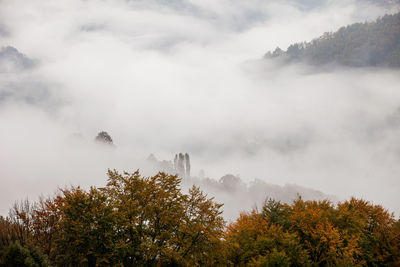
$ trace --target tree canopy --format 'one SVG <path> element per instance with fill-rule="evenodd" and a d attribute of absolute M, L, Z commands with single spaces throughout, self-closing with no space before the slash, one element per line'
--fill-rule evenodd
<path fill-rule="evenodd" d="M 55 197 L 40 201 L 34 205 L 16 205 L 10 218 L 1 220 L 0 236 L 4 250 L 16 241 L 35 246 L 47 254 L 52 263 L 58 266 L 147 266 L 179 264 L 187 266 L 200 265 L 212 265 L 218 262 L 220 255 L 216 253 L 221 245 L 224 226 L 224 221 L 221 215 L 221 205 L 208 198 L 196 187 L 192 187 L 187 194 L 182 193 L 179 186 L 180 180 L 177 176 L 160 173 L 151 177 L 142 177 L 138 172 L 121 174 L 110 170 L 108 174 L 109 178 L 106 186 L 101 188 L 92 187 L 87 192 L 79 187 L 61 190 Z"/>
<path fill-rule="evenodd" d="M 131 173 L 121 173 L 109 169 L 107 185 L 99 188 L 91 187 L 88 191 L 76 186 L 61 190 L 53 197 L 32 204 L 27 201 L 15 205 L 7 218 L 0 217 L 0 266 L 400 266 L 400 221 L 381 206 L 356 198 L 334 204 L 328 200 L 318 201 L 305 201 L 300 197 L 289 205 L 270 199 L 260 209 L 242 213 L 238 219 L 226 226 L 222 216 L 221 205 L 204 195 L 198 187 L 192 187 L 186 194 L 181 191 L 179 177 L 161 172 L 151 177 L 142 177 L 138 171 Z"/>
<path fill-rule="evenodd" d="M 373 205 L 366 201 L 353 198 L 348 201 L 341 202 L 335 205 L 329 201 L 305 201 L 299 198 L 290 205 L 271 200 L 266 203 L 260 213 L 254 210 L 250 213 L 243 213 L 236 222 L 229 225 L 226 232 L 226 239 L 228 250 L 227 259 L 232 265 L 239 266 L 249 265 L 274 266 L 400 266 L 400 240 L 399 221 L 379 205 Z"/>

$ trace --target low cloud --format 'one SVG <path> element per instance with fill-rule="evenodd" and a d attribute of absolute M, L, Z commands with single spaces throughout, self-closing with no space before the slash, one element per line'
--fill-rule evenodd
<path fill-rule="evenodd" d="M 188 151 L 192 157 L 194 173 L 204 168 L 209 176 L 216 179 L 228 173 L 240 174 L 242 180 L 248 182 L 258 179 L 271 184 L 297 184 L 343 198 L 354 195 L 382 204 L 393 211 L 400 212 L 398 191 L 400 187 L 398 162 L 400 153 L 399 130 L 395 113 L 400 106 L 399 77 L 397 70 L 336 68 L 332 70 L 317 70 L 304 65 L 279 66 L 273 61 L 261 60 L 262 54 L 279 46 L 284 49 L 290 44 L 311 39 L 350 23 L 371 20 L 389 11 L 388 7 L 359 1 L 327 1 L 321 4 L 311 1 L 196 1 L 59 1 L 55 3 L 44 0 L 35 3 L 19 0 L 1 1 L 0 24 L 9 33 L 0 37 L 0 47 L 4 47 L 1 53 L 11 54 L 14 66 L 0 73 L 0 152 L 1 202 L 0 213 L 4 214 L 15 200 L 50 193 L 58 186 L 77 184 L 84 186 L 105 184 L 107 167 L 131 171 L 145 165 L 142 159 L 152 152 L 160 159 L 169 159 L 178 151 Z M 116 145 L 115 149 L 102 149 L 91 142 L 100 130 L 108 130 Z M 9 66 L 10 58 L 0 56 L 0 66 Z M 38 60 L 36 64 L 26 67 L 29 60 Z"/>

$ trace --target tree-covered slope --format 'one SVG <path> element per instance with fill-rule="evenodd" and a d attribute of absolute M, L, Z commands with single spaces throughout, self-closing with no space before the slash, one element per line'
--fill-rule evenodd
<path fill-rule="evenodd" d="M 340 28 L 337 32 L 331 33 L 326 33 L 322 36 L 309 42 L 297 43 L 289 46 L 286 52 L 278 48 L 273 52 L 268 52 L 265 57 L 268 58 L 280 58 L 287 62 L 302 61 L 314 65 L 337 64 L 354 67 L 384 66 L 389 67 L 400 67 L 400 13 L 392 15 L 386 15 L 374 22 L 366 23 L 358 23 L 345 27 Z"/>

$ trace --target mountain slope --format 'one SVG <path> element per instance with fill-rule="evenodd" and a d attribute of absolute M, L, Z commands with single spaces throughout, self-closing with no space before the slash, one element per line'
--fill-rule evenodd
<path fill-rule="evenodd" d="M 310 42 L 298 43 L 291 45 L 285 52 L 278 47 L 273 53 L 269 52 L 264 56 L 267 58 L 279 58 L 287 62 L 291 62 L 302 61 L 312 65 L 338 64 L 353 67 L 363 67 L 382 66 L 400 68 L 400 13 L 392 15 L 386 15 L 375 22 L 365 23 L 357 23 L 340 29 L 334 33 L 326 33 L 322 36 Z"/>

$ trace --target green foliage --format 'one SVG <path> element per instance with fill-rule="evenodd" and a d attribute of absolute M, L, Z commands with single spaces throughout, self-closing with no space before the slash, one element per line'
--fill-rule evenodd
<path fill-rule="evenodd" d="M 262 214 L 263 216 L 268 218 L 269 220 L 268 219 L 269 224 L 274 224 L 282 226 L 286 231 L 289 226 L 290 222 L 289 223 L 288 213 L 288 209 L 287 205 L 281 203 L 272 199 L 269 199 L 264 205 L 262 209 Z"/>
<path fill-rule="evenodd" d="M 115 220 L 113 207 L 107 204 L 107 196 L 103 195 L 99 190 L 92 188 L 87 193 L 78 187 L 70 190 L 62 190 L 63 197 L 56 200 L 59 211 L 61 215 L 57 224 L 54 239 L 54 249 L 51 255 L 55 262 L 60 265 L 79 266 L 85 265 L 92 266 L 99 264 L 110 264 L 114 262 L 115 255 L 113 253 L 116 235 L 113 230 L 115 226 Z"/>
<path fill-rule="evenodd" d="M 290 260 L 284 251 L 282 251 L 280 252 L 275 249 L 273 249 L 273 250 L 268 256 L 266 259 L 261 265 L 267 267 L 289 267 L 290 265 Z"/>
<path fill-rule="evenodd" d="M 41 267 L 50 266 L 46 256 L 44 256 L 38 249 L 30 248 L 32 247 L 26 248 L 22 247 L 18 242 L 14 242 L 16 243 L 12 243 L 7 247 L 3 248 L 0 255 L 0 266 L 9 267 Z"/>
<path fill-rule="evenodd" d="M 152 177 L 144 178 L 137 172 L 130 174 L 126 173 L 122 175 L 114 171 L 109 171 L 109 181 L 106 188 L 102 189 L 112 202 L 112 204 L 118 211 L 117 215 L 119 227 L 118 234 L 121 241 L 118 245 L 118 254 L 123 261 L 124 265 L 134 264 L 139 265 L 153 265 L 157 263 L 171 264 L 177 262 L 193 265 L 212 263 L 215 259 L 214 251 L 221 243 L 219 237 L 223 232 L 224 222 L 221 216 L 220 205 L 215 203 L 211 199 L 207 199 L 198 188 L 193 187 L 186 196 L 179 188 L 180 180 L 177 176 L 160 173 Z"/>
<path fill-rule="evenodd" d="M 336 33 L 326 33 L 322 36 L 310 42 L 300 43 L 294 44 L 288 47 L 287 52 L 277 49 L 272 53 L 270 52 L 266 54 L 266 58 L 282 58 L 290 62 L 297 61 L 302 61 L 314 65 L 338 64 L 355 67 L 382 66 L 400 68 L 400 13 L 392 15 L 386 15 L 375 22 L 367 23 L 358 23 L 345 27 L 340 28 Z"/>

